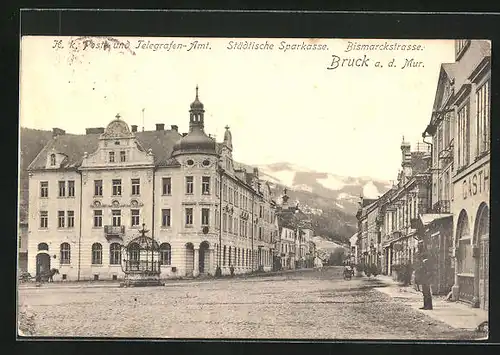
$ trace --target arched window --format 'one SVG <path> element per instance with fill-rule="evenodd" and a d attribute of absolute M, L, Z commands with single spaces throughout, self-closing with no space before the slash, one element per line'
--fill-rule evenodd
<path fill-rule="evenodd" d="M 51 166 L 55 166 L 56 164 L 56 156 L 55 154 L 51 154 L 50 157 L 50 164 Z"/>
<path fill-rule="evenodd" d="M 129 261 L 136 261 L 136 262 L 140 260 L 140 248 L 138 244 L 134 242 L 135 243 L 131 243 L 128 248 L 129 254 Z"/>
<path fill-rule="evenodd" d="M 160 265 L 171 265 L 171 248 L 170 244 L 166 243 L 162 243 L 160 246 Z"/>
<path fill-rule="evenodd" d="M 102 263 L 102 245 L 99 243 L 94 243 L 92 246 L 92 264 L 95 265 L 101 265 Z"/>
<path fill-rule="evenodd" d="M 121 247 L 119 243 L 112 243 L 110 246 L 110 264 L 113 265 L 117 265 L 121 264 Z"/>
<path fill-rule="evenodd" d="M 48 251 L 49 249 L 47 244 L 45 243 L 39 243 L 38 246 L 38 251 Z"/>
<path fill-rule="evenodd" d="M 71 254 L 70 248 L 70 244 L 68 243 L 62 243 L 60 247 L 60 264 L 70 264 Z"/>
<path fill-rule="evenodd" d="M 225 266 L 226 264 L 226 247 L 224 244 L 223 250 L 222 265 Z"/>
<path fill-rule="evenodd" d="M 472 274 L 474 271 L 474 262 L 472 250 L 472 238 L 471 238 L 468 220 L 468 216 L 465 210 L 462 210 L 459 216 L 457 226 L 457 242 L 458 250 L 457 263 L 458 273 L 465 273 Z"/>

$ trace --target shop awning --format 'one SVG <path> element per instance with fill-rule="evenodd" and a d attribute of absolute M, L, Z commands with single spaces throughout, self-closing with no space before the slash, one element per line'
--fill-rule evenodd
<path fill-rule="evenodd" d="M 450 218 L 454 215 L 450 214 L 423 214 L 419 216 L 419 218 L 424 227 L 427 226 L 435 221 L 442 220 L 448 218 Z"/>

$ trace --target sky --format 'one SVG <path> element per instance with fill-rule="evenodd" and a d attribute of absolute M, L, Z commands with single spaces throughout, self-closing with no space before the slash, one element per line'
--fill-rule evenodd
<path fill-rule="evenodd" d="M 155 124 L 178 125 L 181 132 L 188 132 L 189 106 L 195 96 L 195 86 L 199 85 L 199 97 L 205 106 L 205 131 L 222 140 L 225 126 L 229 125 L 233 137 L 234 159 L 243 163 L 259 165 L 281 162 L 287 162 L 318 171 L 347 176 L 395 180 L 401 163 L 400 145 L 403 137 L 413 145 L 421 141 L 421 135 L 430 119 L 441 63 L 454 62 L 454 42 L 449 40 L 277 39 L 101 37 L 85 38 L 67 37 L 23 37 L 21 47 L 20 102 L 20 122 L 23 127 L 50 130 L 55 127 L 62 128 L 68 133 L 84 134 L 88 127 L 105 127 L 118 114 L 130 125 L 143 126 L 143 108 L 145 130 L 155 129 Z M 235 48 L 235 44 L 244 45 L 246 40 L 248 46 L 259 44 L 259 49 Z M 407 58 L 422 64 L 403 68 Z M 348 50 L 352 44 L 366 45 L 359 50 Z M 406 46 L 392 50 L 383 44 Z M 355 66 L 348 66 L 348 59 L 358 59 Z M 193 42 L 206 46 L 191 49 Z M 408 45 L 421 48 L 408 51 Z M 172 43 L 185 47 L 167 46 Z M 394 58 L 394 67 L 388 66 Z"/>

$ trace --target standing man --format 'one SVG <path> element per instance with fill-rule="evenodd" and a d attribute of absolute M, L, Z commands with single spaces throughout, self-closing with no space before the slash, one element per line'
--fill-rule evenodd
<path fill-rule="evenodd" d="M 419 274 L 419 280 L 422 287 L 423 298 L 424 306 L 419 309 L 426 310 L 433 310 L 432 301 L 432 296 L 430 287 L 432 280 L 431 270 L 429 260 L 428 258 L 423 259 Z"/>

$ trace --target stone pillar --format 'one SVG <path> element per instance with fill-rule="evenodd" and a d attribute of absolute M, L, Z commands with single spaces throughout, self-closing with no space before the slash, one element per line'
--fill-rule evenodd
<path fill-rule="evenodd" d="M 209 249 L 208 252 L 209 253 L 208 260 L 207 273 L 211 275 L 214 275 L 216 268 L 217 264 L 215 252 L 215 249 Z"/>
<path fill-rule="evenodd" d="M 193 276 L 196 277 L 199 275 L 199 250 L 200 249 L 196 248 L 194 250 L 194 263 Z"/>
<path fill-rule="evenodd" d="M 458 271 L 459 273 L 458 266 L 459 262 L 457 252 L 458 248 L 458 244 L 455 243 L 452 256 L 452 260 L 454 264 L 454 285 L 452 286 L 451 293 L 452 293 L 451 297 L 452 301 L 458 301 L 459 299 L 459 284 Z"/>
<path fill-rule="evenodd" d="M 479 289 L 479 280 L 480 274 L 479 276 L 480 254 L 479 245 L 474 243 L 473 247 L 474 269 L 474 281 L 473 285 L 474 289 L 474 293 L 472 303 L 473 308 L 479 308 L 480 306 Z"/>

